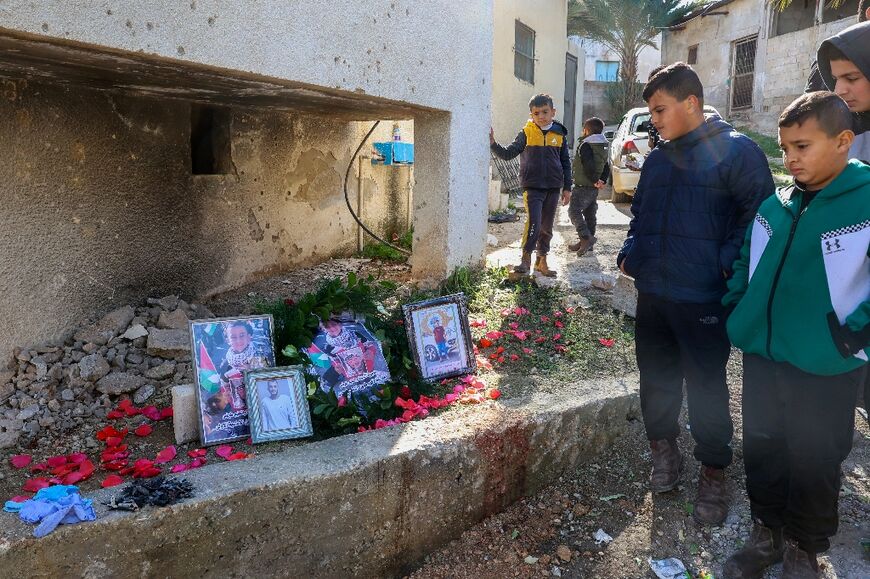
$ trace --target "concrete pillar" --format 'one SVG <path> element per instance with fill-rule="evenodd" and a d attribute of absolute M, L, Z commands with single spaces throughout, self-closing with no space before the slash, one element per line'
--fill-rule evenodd
<path fill-rule="evenodd" d="M 449 275 L 455 268 L 464 266 L 479 267 L 483 264 L 488 210 L 488 183 L 489 157 L 478 153 L 488 147 L 488 119 L 477 114 L 450 115 L 443 112 L 416 116 L 415 121 L 414 247 L 410 261 L 415 278 L 426 280 L 439 280 Z"/>

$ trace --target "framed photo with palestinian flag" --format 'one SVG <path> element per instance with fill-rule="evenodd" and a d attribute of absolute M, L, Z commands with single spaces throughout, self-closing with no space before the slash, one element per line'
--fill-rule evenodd
<path fill-rule="evenodd" d="M 475 372 L 476 364 L 471 337 L 465 294 L 459 293 L 402 306 L 409 343 L 418 369 L 425 380 L 432 381 Z"/>
<path fill-rule="evenodd" d="M 248 410 L 248 398 L 245 385 L 245 372 L 250 370 L 275 367 L 273 336 L 273 319 L 271 315 L 226 318 L 189 321 L 189 328 L 193 362 L 195 366 L 195 380 L 201 441 L 203 445 L 213 445 L 247 438 L 250 434 Z"/>

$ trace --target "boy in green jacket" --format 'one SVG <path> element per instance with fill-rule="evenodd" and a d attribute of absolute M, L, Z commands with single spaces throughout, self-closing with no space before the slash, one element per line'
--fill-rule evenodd
<path fill-rule="evenodd" d="M 744 455 L 746 482 L 754 524 L 750 541 L 727 561 L 724 569 L 726 578 L 762 577 L 765 568 L 784 558 L 783 577 L 818 577 L 816 554 L 829 549 L 829 538 L 837 532 L 840 465 L 851 451 L 856 389 L 867 374 L 870 339 L 870 166 L 847 159 L 854 137 L 851 114 L 845 102 L 829 91 L 804 94 L 787 107 L 779 119 L 779 140 L 787 169 L 794 175 L 794 182 L 763 202 L 747 235 L 722 304 L 735 307 L 727 322 L 728 336 L 744 353 L 743 401 Z"/>

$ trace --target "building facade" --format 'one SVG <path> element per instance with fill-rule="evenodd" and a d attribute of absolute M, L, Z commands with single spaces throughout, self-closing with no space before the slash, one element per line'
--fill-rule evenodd
<path fill-rule="evenodd" d="M 664 32 L 663 62 L 685 61 L 693 65 L 704 85 L 705 100 L 734 122 L 771 135 L 776 133 L 777 120 L 782 110 L 804 90 L 818 46 L 824 39 L 855 23 L 858 5 L 857 0 L 847 0 L 835 9 L 822 0 L 807 2 L 793 2 L 784 12 L 779 12 L 763 0 L 720 0 L 694 13 Z"/>
<path fill-rule="evenodd" d="M 573 143 L 582 123 L 583 107 L 584 59 L 581 47 L 567 38 L 567 0 L 494 0 L 492 80 L 492 125 L 496 139 L 503 143 L 512 141 L 529 116 L 528 102 L 535 93 L 549 93 L 553 98 L 557 113 L 556 118 L 570 129 L 569 142 Z"/>
<path fill-rule="evenodd" d="M 332 3 L 329 10 L 307 0 L 204 0 L 107 3 L 101 0 L 7 1 L 0 6 L 0 180 L 2 239 L 0 320 L 5 328 L 0 350 L 55 340 L 81 320 L 147 297 L 176 293 L 193 300 L 281 270 L 357 251 L 358 227 L 345 208 L 345 174 L 350 202 L 369 208 L 365 218 L 379 228 L 413 225 L 416 239 L 411 264 L 417 278 L 442 278 L 456 266 L 482 263 L 486 231 L 493 16 L 491 0 L 413 2 L 406 0 Z M 401 121 L 405 138 L 413 137 L 417 153 L 412 179 L 409 167 L 373 167 L 367 158 L 348 169 L 353 153 L 376 119 L 386 121 L 370 140 L 390 140 L 393 121 Z"/>

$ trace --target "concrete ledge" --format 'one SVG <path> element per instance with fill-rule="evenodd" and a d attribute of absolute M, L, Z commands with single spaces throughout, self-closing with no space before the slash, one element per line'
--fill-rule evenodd
<path fill-rule="evenodd" d="M 78 576 L 97 577 L 276 577 L 379 577 L 395 575 L 486 516 L 499 511 L 522 496 L 532 494 L 606 448 L 627 429 L 627 418 L 639 414 L 636 376 L 603 383 L 565 384 L 558 394 L 543 394 L 459 410 L 405 426 L 337 438 L 257 456 L 247 461 L 217 464 L 184 474 L 196 487 L 197 496 L 179 505 L 133 513 L 106 512 L 101 506 L 96 522 L 60 528 L 40 541 L 31 537 L 32 528 L 7 514 L 0 536 L 0 569 L 17 569 L 32 577 Z M 102 501 L 110 494 L 104 490 L 91 496 Z"/>

